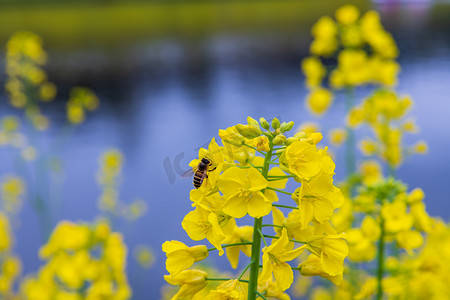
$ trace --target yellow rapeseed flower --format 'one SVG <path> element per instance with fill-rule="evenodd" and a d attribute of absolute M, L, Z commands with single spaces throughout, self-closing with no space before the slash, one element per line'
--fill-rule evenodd
<path fill-rule="evenodd" d="M 289 172 L 298 177 L 302 179 L 308 179 L 316 175 L 321 169 L 323 164 L 322 159 L 315 146 L 303 141 L 295 141 L 285 149 L 285 158 Z"/>
<path fill-rule="evenodd" d="M 296 190 L 292 196 L 293 199 L 298 203 L 300 215 L 300 221 L 302 225 L 301 229 L 304 230 L 313 219 L 319 223 L 323 223 L 331 218 L 334 209 L 342 205 L 344 201 L 342 194 L 338 188 L 334 187 L 332 176 L 331 174 L 321 174 L 312 178 L 309 182 L 305 182 Z"/>
<path fill-rule="evenodd" d="M 169 284 L 175 285 L 179 285 L 180 287 L 179 291 L 171 298 L 172 300 L 183 299 L 189 299 L 201 290 L 207 285 L 206 276 L 207 278 L 207 273 L 203 271 L 194 269 L 186 270 L 181 272 L 174 276 L 172 275 L 165 275 L 164 278 Z"/>
<path fill-rule="evenodd" d="M 245 287 L 236 278 L 231 280 L 227 281 L 222 284 L 215 289 L 210 291 L 209 300 L 244 300 L 247 298 L 246 291 Z"/>
<path fill-rule="evenodd" d="M 268 181 L 264 178 L 258 170 L 254 168 L 249 168 L 247 171 L 236 167 L 232 167 L 223 172 L 218 182 L 219 189 L 224 195 L 223 211 L 227 214 L 235 218 L 241 218 L 248 213 L 251 216 L 257 218 L 264 216 L 270 213 L 272 207 L 271 202 L 262 191 L 269 185 Z"/>
<path fill-rule="evenodd" d="M 217 214 L 201 207 L 197 206 L 195 210 L 188 213 L 185 217 L 182 222 L 182 226 L 191 239 L 195 241 L 199 241 L 207 238 L 209 242 L 213 245 L 220 251 L 220 255 L 224 254 L 221 246 L 221 242 L 226 238 L 221 227 Z"/>
<path fill-rule="evenodd" d="M 167 258 L 166 263 L 166 268 L 171 275 L 175 276 L 182 271 L 187 269 L 191 267 L 194 263 L 202 260 L 208 257 L 209 252 L 207 250 L 207 246 L 201 245 L 190 247 L 186 246 L 184 243 L 177 241 L 167 241 L 162 245 L 162 249 L 166 254 Z"/>
<path fill-rule="evenodd" d="M 273 273 L 276 283 L 281 291 L 287 290 L 292 284 L 294 280 L 293 272 L 290 266 L 286 261 L 290 261 L 298 257 L 304 250 L 307 246 L 302 246 L 292 250 L 289 246 L 289 239 L 287 235 L 287 231 L 284 227 L 281 237 L 277 239 L 269 246 L 262 249 L 263 255 L 262 262 L 263 260 L 263 267 L 260 276 L 260 280 L 263 281 L 270 279 Z"/>

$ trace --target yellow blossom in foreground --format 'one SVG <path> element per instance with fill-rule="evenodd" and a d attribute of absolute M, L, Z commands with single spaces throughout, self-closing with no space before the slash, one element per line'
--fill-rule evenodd
<path fill-rule="evenodd" d="M 273 273 L 276 282 L 280 290 L 284 291 L 292 285 L 294 279 L 293 272 L 290 266 L 286 261 L 290 261 L 298 257 L 304 250 L 307 246 L 303 246 L 292 250 L 288 250 L 289 240 L 286 229 L 284 227 L 281 237 L 273 242 L 270 246 L 263 248 L 263 268 L 260 276 L 260 280 L 263 281 L 270 279 Z"/>
<path fill-rule="evenodd" d="M 274 281 L 272 277 L 264 280 L 261 280 L 261 278 L 259 278 L 258 283 L 258 292 L 264 295 L 268 298 L 272 298 L 282 300 L 291 300 L 290 296 L 282 290 L 280 288 L 276 281 Z"/>
<path fill-rule="evenodd" d="M 210 243 L 220 250 L 220 255 L 224 254 L 220 243 L 225 239 L 225 236 L 219 222 L 218 216 L 215 213 L 198 206 L 195 210 L 188 213 L 185 217 L 182 222 L 182 226 L 191 239 L 195 241 L 199 241 L 207 238 Z"/>
<path fill-rule="evenodd" d="M 230 221 L 232 229 L 229 234 L 228 233 L 223 243 L 225 244 L 229 244 L 250 242 L 252 240 L 253 230 L 253 226 L 236 226 L 236 222 L 234 220 Z M 251 245 L 238 245 L 240 246 L 226 247 L 226 255 L 232 267 L 235 269 L 238 267 L 239 259 L 240 252 L 243 252 L 246 256 L 251 257 Z"/>
<path fill-rule="evenodd" d="M 338 274 L 333 276 L 329 275 L 328 273 L 324 271 L 321 263 L 320 258 L 313 254 L 310 254 L 307 259 L 300 264 L 299 265 L 301 275 L 306 276 L 320 276 L 325 278 L 329 280 L 335 284 L 335 285 L 339 285 L 341 284 L 343 280 L 343 276 L 342 274 Z"/>
<path fill-rule="evenodd" d="M 211 291 L 209 297 L 210 300 L 243 300 L 247 299 L 246 290 L 239 280 L 235 279 L 234 280 L 230 280 L 225 282 L 219 286 L 214 290 Z"/>
<path fill-rule="evenodd" d="M 241 218 L 248 213 L 251 216 L 257 218 L 264 216 L 270 213 L 272 206 L 270 201 L 261 190 L 265 189 L 268 185 L 268 181 L 263 177 L 259 171 L 254 168 L 249 168 L 247 172 L 245 170 L 234 167 L 228 169 L 222 174 L 218 183 L 219 190 L 224 194 L 223 212 L 235 218 Z"/>
<path fill-rule="evenodd" d="M 293 193 L 293 199 L 298 203 L 300 215 L 300 221 L 302 225 L 301 229 L 305 229 L 312 219 L 320 223 L 323 223 L 331 218 L 334 209 L 341 206 L 344 201 L 342 194 L 338 188 L 334 187 L 331 174 L 320 174 L 312 178 L 309 182 L 304 183 Z"/>
<path fill-rule="evenodd" d="M 308 179 L 316 175 L 320 170 L 322 166 L 322 159 L 317 150 L 315 146 L 303 141 L 295 141 L 285 149 L 285 158 L 289 171 L 293 174 L 297 176 L 302 179 Z"/>
<path fill-rule="evenodd" d="M 206 276 L 207 278 L 207 273 L 203 271 L 194 269 L 186 270 L 181 272 L 174 276 L 172 275 L 165 275 L 164 278 L 169 284 L 175 285 L 179 285 L 180 287 L 179 291 L 171 298 L 172 300 L 181 299 L 189 299 L 193 296 L 207 285 Z"/>
<path fill-rule="evenodd" d="M 314 254 L 319 256 L 322 268 L 325 272 L 331 276 L 336 276 L 343 273 L 343 262 L 345 258 L 348 254 L 348 248 L 347 244 L 342 235 L 329 235 L 327 236 L 323 236 L 313 237 L 309 240 L 307 245 L 308 249 Z"/>
<path fill-rule="evenodd" d="M 186 246 L 184 243 L 177 241 L 167 241 L 162 245 L 162 249 L 166 254 L 167 258 L 166 263 L 166 268 L 171 275 L 175 275 L 182 271 L 187 269 L 191 267 L 194 263 L 202 260 L 208 257 L 209 253 L 206 246 L 202 245 L 191 247 Z"/>

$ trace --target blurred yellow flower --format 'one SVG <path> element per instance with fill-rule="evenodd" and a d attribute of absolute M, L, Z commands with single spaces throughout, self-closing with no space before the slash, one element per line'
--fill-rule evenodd
<path fill-rule="evenodd" d="M 315 114 L 320 115 L 326 112 L 332 103 L 333 99 L 333 94 L 328 90 L 324 88 L 320 88 L 313 89 L 308 95 L 306 100 L 306 104 L 308 108 L 311 112 Z"/>

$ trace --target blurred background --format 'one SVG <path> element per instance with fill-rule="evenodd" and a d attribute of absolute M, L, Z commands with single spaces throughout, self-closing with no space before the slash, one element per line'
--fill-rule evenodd
<path fill-rule="evenodd" d="M 123 233 L 130 252 L 138 245 L 144 244 L 152 247 L 156 261 L 151 269 L 143 269 L 129 254 L 128 275 L 134 294 L 133 299 L 157 299 L 163 284 L 165 254 L 161 250 L 161 244 L 167 240 L 190 241 L 180 225 L 184 215 L 190 210 L 189 191 L 192 187 L 191 180 L 181 180 L 180 175 L 188 169 L 187 165 L 220 129 L 244 122 L 247 116 L 272 118 L 277 117 L 284 121 L 294 121 L 298 125 L 307 121 L 317 121 L 325 137 L 328 129 L 341 125 L 345 114 L 344 103 L 336 101 L 325 118 L 312 117 L 303 104 L 307 93 L 299 63 L 308 52 L 311 39 L 310 28 L 321 15 L 333 15 L 335 9 L 346 3 L 353 3 L 363 11 L 374 9 L 380 13 L 385 28 L 393 34 L 400 51 L 399 62 L 402 68 L 397 89 L 402 94 L 409 94 L 416 103 L 411 111 L 422 131 L 411 140 L 425 139 L 429 146 L 429 155 L 415 156 L 404 163 L 397 174 L 412 188 L 420 186 L 425 192 L 428 212 L 449 221 L 450 205 L 445 195 L 450 194 L 450 142 L 450 106 L 448 102 L 450 91 L 450 1 L 353 1 L 319 0 L 177 1 L 124 1 L 102 0 L 62 1 L 0 0 L 0 68 L 4 70 L 6 41 L 18 30 L 30 30 L 41 36 L 49 58 L 45 69 L 50 80 L 58 86 L 57 102 L 42 106 L 43 112 L 53 120 L 53 130 L 46 132 L 44 140 L 51 140 L 65 121 L 65 104 L 72 86 L 90 87 L 100 99 L 100 107 L 79 126 L 61 151 L 62 170 L 58 176 L 62 183 L 62 204 L 53 211 L 50 221 L 53 228 L 61 219 L 92 221 L 98 214 L 98 201 L 101 191 L 96 181 L 100 154 L 111 148 L 118 148 L 125 156 L 119 197 L 127 204 L 137 198 L 144 200 L 148 206 L 146 215 L 134 222 L 115 227 Z M 25 204 L 20 216 L 21 224 L 15 224 L 16 250 L 23 260 L 24 273 L 36 271 L 41 264 L 36 251 L 42 244 L 35 211 Z M 7 150 L 0 149 L 0 177 L 14 172 L 14 167 Z M 20 115 L 19 111 L 10 106 L 3 91 L 0 95 L 0 115 Z M 336 170 L 338 180 L 344 177 L 344 163 L 338 159 Z M 4 72 L 0 76 L 0 85 L 4 86 L 5 76 Z"/>

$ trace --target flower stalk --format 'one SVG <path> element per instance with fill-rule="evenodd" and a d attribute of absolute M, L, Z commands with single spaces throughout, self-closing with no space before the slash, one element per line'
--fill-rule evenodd
<path fill-rule="evenodd" d="M 384 271 L 384 267 L 385 245 L 385 233 L 384 220 L 380 213 L 380 236 L 378 245 L 377 262 L 377 300 L 381 300 L 383 297 L 383 287 L 382 283 Z"/>
<path fill-rule="evenodd" d="M 259 232 L 261 231 L 263 218 L 255 218 L 254 222 L 253 231 L 253 241 L 251 253 L 251 262 L 249 282 L 248 289 L 248 300 L 255 300 L 258 295 L 257 286 L 258 284 L 259 266 L 261 251 L 261 237 Z M 269 151 L 265 155 L 263 167 L 262 171 L 262 175 L 267 179 L 270 164 L 269 163 L 272 157 L 273 148 L 273 144 L 270 138 L 269 147 Z"/>

